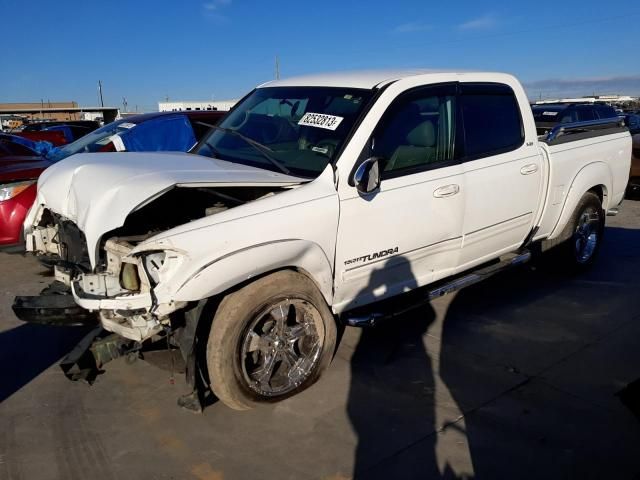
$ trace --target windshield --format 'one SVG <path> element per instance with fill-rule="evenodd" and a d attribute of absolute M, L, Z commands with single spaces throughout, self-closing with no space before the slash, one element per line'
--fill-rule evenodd
<path fill-rule="evenodd" d="M 108 124 L 82 137 L 76 141 L 59 148 L 55 148 L 46 155 L 51 160 L 58 161 L 77 153 L 105 151 L 110 145 L 112 136 L 127 131 L 136 125 L 123 119 Z"/>
<path fill-rule="evenodd" d="M 195 134 L 189 119 L 183 114 L 163 114 L 152 118 L 138 119 L 136 124 L 129 120 L 122 120 L 111 123 L 87 135 L 72 143 L 61 148 L 53 150 L 46 155 L 51 160 L 58 161 L 77 153 L 108 152 L 134 152 L 173 151 L 186 152 L 196 144 Z"/>
<path fill-rule="evenodd" d="M 255 90 L 190 152 L 202 155 L 266 169 L 308 177 L 316 177 L 332 162 L 365 105 L 372 96 L 372 90 L 320 87 L 270 87 Z"/>

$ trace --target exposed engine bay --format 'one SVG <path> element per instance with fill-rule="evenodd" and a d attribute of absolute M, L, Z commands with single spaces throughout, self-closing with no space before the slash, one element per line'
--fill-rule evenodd
<path fill-rule="evenodd" d="M 159 197 L 132 212 L 126 219 L 124 225 L 103 235 L 98 254 L 95 273 L 109 270 L 109 249 L 114 253 L 115 244 L 131 249 L 139 243 L 159 233 L 200 218 L 213 215 L 258 199 L 266 198 L 286 189 L 283 187 L 232 187 L 174 187 Z M 47 255 L 42 259 L 46 263 L 59 265 L 67 268 L 76 268 L 82 272 L 88 272 L 92 270 L 87 253 L 87 246 L 83 234 L 74 223 L 47 209 L 44 209 L 30 239 L 35 242 L 28 246 L 28 250 Z M 111 240 L 111 249 L 107 245 Z"/>

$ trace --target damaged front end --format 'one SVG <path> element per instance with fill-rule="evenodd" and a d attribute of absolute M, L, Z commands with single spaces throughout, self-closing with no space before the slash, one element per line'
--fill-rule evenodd
<path fill-rule="evenodd" d="M 45 210 L 43 216 L 47 218 L 26 235 L 28 251 L 35 252 L 42 264 L 53 269 L 55 281 L 37 296 L 29 297 L 16 297 L 13 308 L 17 316 L 24 321 L 54 325 L 83 325 L 100 323 L 104 329 L 131 340 L 141 342 L 151 338 L 170 325 L 169 314 L 178 309 L 184 307 L 185 303 L 171 301 L 159 304 L 152 292 L 153 288 L 167 271 L 178 266 L 182 260 L 179 254 L 164 252 L 148 252 L 135 256 L 129 255 L 137 244 L 149 238 L 152 234 L 108 238 L 103 246 L 100 264 L 93 273 L 88 259 L 86 242 L 83 235 L 72 222 Z"/>
<path fill-rule="evenodd" d="M 131 213 L 121 226 L 104 234 L 92 259 L 90 253 L 92 248 L 76 223 L 52 211 L 43 205 L 35 215 L 25 235 L 27 250 L 38 257 L 41 263 L 53 270 L 55 282 L 36 297 L 16 297 L 13 307 L 17 317 L 25 321 L 53 325 L 93 325 L 97 327 L 60 363 L 65 375 L 72 380 L 82 379 L 91 383 L 104 363 L 117 357 L 141 350 L 144 345 L 164 340 L 168 348 L 179 348 L 187 368 L 188 383 L 195 385 L 195 374 L 192 331 L 188 335 L 184 327 L 187 302 L 175 301 L 166 285 L 188 257 L 187 253 L 172 248 L 169 242 L 145 242 L 156 235 L 191 221 L 218 214 L 240 205 L 283 191 L 283 186 L 282 187 L 175 188 Z"/>
<path fill-rule="evenodd" d="M 168 300 L 160 303 L 153 290 L 161 279 L 179 267 L 183 260 L 183 256 L 175 252 L 167 251 L 153 251 L 131 256 L 132 249 L 143 239 L 139 237 L 115 237 L 106 241 L 104 248 L 106 255 L 106 269 L 98 273 L 82 273 L 72 280 L 70 284 L 75 303 L 84 309 L 98 312 L 102 326 L 107 330 L 132 340 L 142 342 L 149 339 L 171 326 L 170 314 L 184 307 L 187 303 Z"/>

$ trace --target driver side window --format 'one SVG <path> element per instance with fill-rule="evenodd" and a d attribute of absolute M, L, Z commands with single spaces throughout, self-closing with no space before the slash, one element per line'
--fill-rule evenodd
<path fill-rule="evenodd" d="M 456 98 L 453 89 L 444 89 L 426 88 L 403 95 L 390 106 L 375 131 L 371 143 L 372 155 L 382 159 L 381 166 L 383 178 L 416 172 L 432 168 L 454 160 L 455 156 L 455 138 Z"/>

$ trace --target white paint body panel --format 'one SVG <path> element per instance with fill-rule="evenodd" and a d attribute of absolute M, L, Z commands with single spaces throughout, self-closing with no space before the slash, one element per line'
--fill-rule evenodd
<path fill-rule="evenodd" d="M 310 182 L 282 174 L 186 154 L 92 154 L 74 156 L 47 170 L 40 180 L 37 203 L 77 223 L 86 236 L 95 266 L 95 248 L 104 233 L 123 224 L 128 214 L 175 185 L 291 185 L 290 190 L 172 228 L 140 243 L 129 255 L 162 250 L 173 256 L 154 291 L 155 306 L 147 295 L 136 296 L 136 306 L 170 313 L 172 306 L 209 297 L 264 273 L 283 268 L 295 268 L 310 275 L 335 313 L 422 286 L 518 248 L 534 227 L 538 227 L 536 239 L 553 238 L 563 229 L 581 196 L 589 189 L 601 185 L 605 193 L 605 209 L 621 202 L 629 170 L 632 144 L 628 133 L 615 134 L 548 147 L 538 142 L 534 123 L 522 85 L 511 75 L 493 73 L 429 72 L 411 71 L 318 76 L 272 82 L 263 86 L 336 86 L 370 88 L 386 85 L 349 139 L 335 165 Z M 363 197 L 348 180 L 366 143 L 385 111 L 399 95 L 414 87 L 449 82 L 495 82 L 510 85 L 518 97 L 526 135 L 523 146 L 512 152 L 455 165 L 383 180 L 377 193 Z M 87 308 L 127 308 L 127 298 L 114 298 L 105 303 L 76 296 L 79 303 Z M 436 199 L 433 191 L 451 185 L 458 186 L 456 195 Z M 27 234 L 38 213 L 39 207 L 33 207 L 26 224 Z M 352 259 L 386 251 L 386 253 L 353 264 Z"/>

